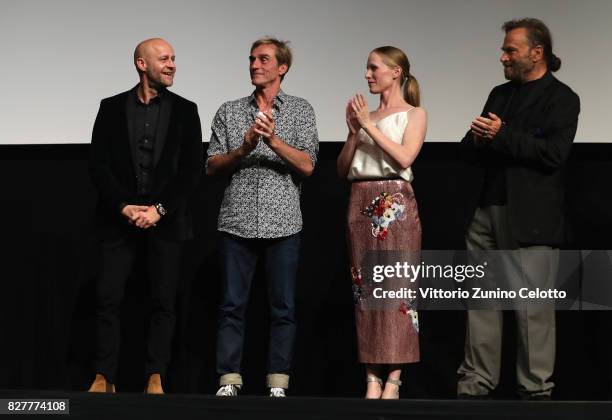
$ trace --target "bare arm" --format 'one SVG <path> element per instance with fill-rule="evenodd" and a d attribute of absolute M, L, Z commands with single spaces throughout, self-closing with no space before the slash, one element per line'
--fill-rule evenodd
<path fill-rule="evenodd" d="M 367 124 L 363 128 L 379 147 L 399 164 L 402 169 L 410 167 L 416 158 L 421 148 L 425 138 L 427 126 L 427 112 L 422 108 L 414 108 L 409 111 L 410 115 L 409 122 L 404 132 L 401 144 L 397 144 L 388 138 L 372 123 Z"/>
<path fill-rule="evenodd" d="M 348 100 L 346 108 L 346 121 L 349 132 L 345 143 L 340 154 L 337 159 L 337 173 L 339 177 L 343 179 L 347 177 L 350 169 L 350 165 L 353 159 L 358 143 L 357 134 L 360 129 L 359 121 L 357 120 L 355 112 L 352 107 L 351 100 Z"/>
<path fill-rule="evenodd" d="M 403 134 L 402 143 L 398 144 L 391 140 L 382 133 L 370 119 L 370 114 L 368 108 L 367 102 L 361 94 L 357 94 L 350 104 L 355 113 L 355 117 L 360 125 L 372 139 L 382 150 L 399 164 L 401 168 L 406 169 L 412 164 L 419 152 L 425 137 L 427 125 L 427 114 L 425 110 L 417 107 L 409 110 L 410 116 L 408 124 Z"/>
<path fill-rule="evenodd" d="M 345 179 L 348 175 L 353 158 L 358 144 L 357 137 L 356 133 L 348 133 L 346 141 L 337 159 L 337 173 L 339 178 Z"/>
<path fill-rule="evenodd" d="M 304 177 L 310 176 L 314 169 L 313 163 L 308 152 L 294 148 L 275 135 L 275 122 L 271 113 L 267 111 L 266 118 L 257 118 L 255 123 L 254 130 L 257 134 L 261 135 L 263 140 L 270 148 L 273 151 L 299 174 Z"/>
<path fill-rule="evenodd" d="M 309 177 L 312 173 L 314 169 L 310 156 L 307 152 L 293 148 L 275 135 L 268 140 L 264 140 L 273 151 L 282 159 L 287 163 L 299 174 L 304 177 Z"/>
<path fill-rule="evenodd" d="M 249 146 L 245 146 L 244 142 L 242 147 L 233 150 L 228 153 L 215 155 L 208 158 L 206 171 L 207 175 L 215 175 L 231 173 L 236 169 L 244 157 L 248 155 L 252 149 L 249 150 Z"/>
<path fill-rule="evenodd" d="M 256 147 L 259 140 L 259 135 L 254 131 L 255 124 L 245 133 L 243 144 L 238 148 L 227 153 L 223 153 L 211 156 L 208 158 L 206 171 L 207 175 L 214 175 L 231 173 L 237 168 L 244 157 L 245 157 Z"/>

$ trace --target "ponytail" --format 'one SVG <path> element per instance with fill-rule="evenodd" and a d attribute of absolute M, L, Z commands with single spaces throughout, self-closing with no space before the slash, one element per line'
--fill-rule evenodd
<path fill-rule="evenodd" d="M 400 67 L 402 72 L 403 97 L 405 101 L 411 105 L 416 107 L 420 106 L 420 93 L 419 84 L 415 77 L 410 74 L 410 63 L 407 56 L 401 49 L 391 46 L 383 46 L 374 49 L 371 53 L 375 53 L 381 56 L 384 63 L 391 68 Z"/>
<path fill-rule="evenodd" d="M 561 67 L 561 59 L 556 56 L 556 55 L 551 53 L 547 60 L 548 64 L 548 69 L 553 72 L 554 72 L 558 71 Z"/>
<path fill-rule="evenodd" d="M 406 102 L 415 107 L 420 106 L 420 91 L 419 84 L 416 78 L 409 73 L 406 79 L 405 77 L 403 97 Z"/>

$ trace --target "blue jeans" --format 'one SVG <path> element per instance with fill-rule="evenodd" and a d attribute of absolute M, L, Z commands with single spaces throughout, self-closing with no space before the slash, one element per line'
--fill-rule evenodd
<path fill-rule="evenodd" d="M 299 256 L 301 233 L 286 237 L 271 239 L 248 239 L 222 233 L 220 244 L 220 252 L 223 281 L 222 291 L 223 295 L 220 310 L 217 343 L 217 373 L 222 376 L 227 375 L 240 378 L 232 383 L 241 384 L 240 371 L 243 347 L 245 324 L 245 312 L 247 305 L 253 276 L 257 261 L 260 257 L 265 259 L 265 271 L 270 309 L 271 321 L 268 363 L 268 373 L 275 374 L 288 375 L 291 363 L 296 330 L 295 313 L 295 294 L 296 278 Z"/>

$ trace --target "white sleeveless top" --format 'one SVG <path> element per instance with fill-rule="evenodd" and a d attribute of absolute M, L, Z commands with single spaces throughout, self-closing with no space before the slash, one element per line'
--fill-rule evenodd
<path fill-rule="evenodd" d="M 410 182 L 413 178 L 411 168 L 402 169 L 399 164 L 380 148 L 362 128 L 357 135 L 358 144 L 347 176 L 348 180 L 383 179 L 395 178 L 400 177 Z M 403 111 L 388 115 L 377 122 L 376 127 L 388 138 L 392 141 L 398 144 L 402 144 L 403 135 L 408 123 L 408 115 L 409 111 Z"/>

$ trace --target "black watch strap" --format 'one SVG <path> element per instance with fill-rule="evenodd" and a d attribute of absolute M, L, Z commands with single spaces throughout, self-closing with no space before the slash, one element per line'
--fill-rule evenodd
<path fill-rule="evenodd" d="M 154 206 L 159 215 L 163 217 L 164 216 L 168 213 L 161 203 L 155 203 Z"/>

